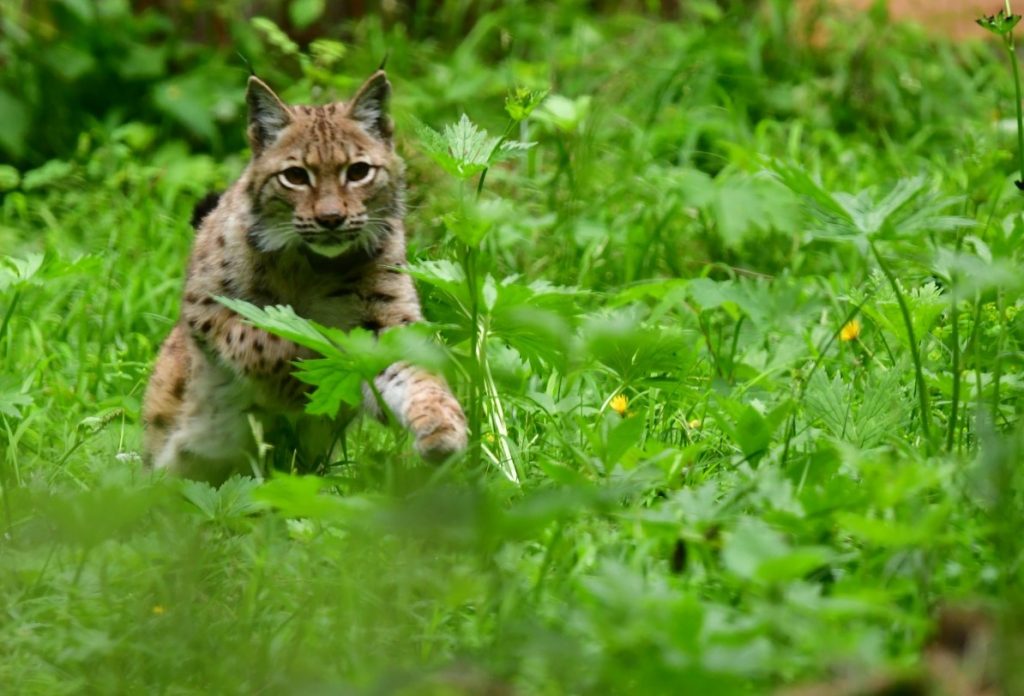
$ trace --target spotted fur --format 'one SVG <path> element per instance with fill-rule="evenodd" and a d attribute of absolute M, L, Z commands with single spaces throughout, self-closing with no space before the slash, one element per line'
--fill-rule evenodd
<path fill-rule="evenodd" d="M 144 408 L 146 456 L 152 466 L 190 477 L 221 481 L 233 472 L 248 470 L 255 453 L 254 420 L 271 428 L 283 415 L 299 422 L 313 418 L 301 415 L 306 386 L 291 377 L 292 361 L 313 356 L 307 349 L 248 325 L 213 298 L 217 295 L 243 299 L 260 306 L 286 303 L 302 316 L 345 330 L 359 326 L 377 331 L 422 320 L 418 298 L 409 276 L 395 271 L 406 263 L 403 162 L 395 153 L 387 107 L 391 86 L 380 70 L 367 81 L 351 101 L 320 106 L 286 106 L 260 79 L 250 78 L 247 95 L 252 160 L 235 183 L 219 197 L 207 198 L 195 211 L 196 238 L 188 264 L 179 321 L 162 346 L 146 394 Z M 464 414 L 443 379 L 401 362 L 386 369 L 374 382 L 389 410 L 413 433 L 418 453 L 436 461 L 464 448 L 467 434 Z M 381 411 L 367 386 L 366 408 L 379 417 Z M 299 432 L 329 430 L 324 423 L 303 423 Z M 312 437 L 302 441 L 314 447 L 324 445 Z"/>

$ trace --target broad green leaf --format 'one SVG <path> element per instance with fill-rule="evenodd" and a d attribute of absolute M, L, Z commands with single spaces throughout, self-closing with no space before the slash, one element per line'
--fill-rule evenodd
<path fill-rule="evenodd" d="M 553 94 L 548 96 L 536 111 L 534 116 L 535 120 L 553 125 L 557 129 L 565 133 L 575 132 L 580 130 L 590 112 L 592 98 L 587 94 L 574 99 L 557 94 Z"/>

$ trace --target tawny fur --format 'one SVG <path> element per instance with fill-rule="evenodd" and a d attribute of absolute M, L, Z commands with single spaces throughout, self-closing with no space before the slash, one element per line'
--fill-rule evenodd
<path fill-rule="evenodd" d="M 252 418 L 267 427 L 283 414 L 300 420 L 300 432 L 311 433 L 302 443 L 312 448 L 327 446 L 322 434 L 337 424 L 301 415 L 306 386 L 291 377 L 292 361 L 314 356 L 304 348 L 246 324 L 239 316 L 214 300 L 215 295 L 240 298 L 260 306 L 283 304 L 292 306 L 299 315 L 345 330 L 360 326 L 377 331 L 422 320 L 420 305 L 411 279 L 399 269 L 406 263 L 403 199 L 403 163 L 393 150 L 391 123 L 386 111 L 390 87 L 382 71 L 371 77 L 350 102 L 317 107 L 284 105 L 265 84 L 251 77 L 249 88 L 249 135 L 254 157 L 235 184 L 222 195 L 213 210 L 201 216 L 187 271 L 180 319 L 161 348 L 144 401 L 145 453 L 152 466 L 190 477 L 219 481 L 234 472 L 248 471 L 255 454 Z M 414 434 L 417 450 L 427 459 L 441 459 L 465 447 L 467 426 L 461 408 L 442 379 L 401 362 L 380 373 L 374 383 L 391 412 Z M 367 388 L 367 410 L 381 415 Z"/>

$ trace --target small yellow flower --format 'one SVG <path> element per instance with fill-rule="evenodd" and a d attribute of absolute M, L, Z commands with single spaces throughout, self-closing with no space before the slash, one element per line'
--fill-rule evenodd
<path fill-rule="evenodd" d="M 845 342 L 850 342 L 859 338 L 861 331 L 861 324 L 858 319 L 854 318 L 843 326 L 840 332 L 840 339 Z"/>
<path fill-rule="evenodd" d="M 701 428 L 702 424 L 702 420 L 696 418 L 689 421 L 688 423 L 688 427 L 695 430 Z"/>
<path fill-rule="evenodd" d="M 157 604 L 152 607 L 152 613 L 155 615 L 163 615 L 166 611 L 164 606 Z"/>
<path fill-rule="evenodd" d="M 613 397 L 609 403 L 610 408 L 623 417 L 627 412 L 629 401 L 626 395 L 620 393 Z"/>

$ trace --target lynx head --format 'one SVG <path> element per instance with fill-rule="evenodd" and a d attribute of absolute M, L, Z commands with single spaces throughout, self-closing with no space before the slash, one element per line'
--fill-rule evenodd
<path fill-rule="evenodd" d="M 252 245 L 263 251 L 303 247 L 323 256 L 336 256 L 358 245 L 369 249 L 390 232 L 388 219 L 402 215 L 402 163 L 393 148 L 393 126 L 387 112 L 391 86 L 384 72 L 379 70 L 365 82 L 350 101 L 317 106 L 286 106 L 266 84 L 254 76 L 248 80 L 248 137 L 251 145 L 250 192 L 257 221 L 249 234 Z"/>

